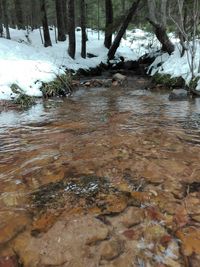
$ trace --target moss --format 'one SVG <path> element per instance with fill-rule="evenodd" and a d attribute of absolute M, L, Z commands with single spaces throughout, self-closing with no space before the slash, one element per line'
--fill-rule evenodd
<path fill-rule="evenodd" d="M 18 97 L 14 100 L 14 103 L 18 105 L 22 108 L 24 108 L 22 109 L 28 108 L 36 104 L 35 98 L 31 96 L 25 95 L 27 94 L 20 93 Z"/>
<path fill-rule="evenodd" d="M 22 109 L 28 108 L 35 104 L 36 102 L 35 103 L 35 98 L 31 96 L 26 95 L 22 89 L 17 84 L 13 83 L 10 88 L 11 88 L 11 89 L 13 93 L 18 95 L 16 99 L 15 98 L 14 103 L 18 105 L 22 108 L 24 108 Z"/>
<path fill-rule="evenodd" d="M 103 177 L 89 176 L 81 176 L 77 177 L 71 177 L 65 178 L 57 182 L 41 186 L 40 188 L 31 195 L 32 204 L 39 209 L 64 207 L 67 195 L 71 194 L 71 201 L 74 196 L 74 201 L 77 202 L 79 198 L 86 198 L 89 202 L 100 192 L 104 193 L 108 193 L 109 185 L 107 179 Z"/>
<path fill-rule="evenodd" d="M 44 97 L 46 98 L 49 97 L 61 96 L 65 96 L 70 93 L 72 92 L 72 79 L 70 74 L 64 74 L 62 75 L 57 77 L 54 81 L 47 83 L 43 83 L 43 85 L 41 89 L 42 92 Z"/>
<path fill-rule="evenodd" d="M 200 79 L 200 77 L 196 77 L 194 78 L 190 81 L 189 86 L 190 91 L 195 91 L 196 88 Z"/>
<path fill-rule="evenodd" d="M 185 86 L 185 82 L 183 78 L 181 77 L 170 77 L 172 76 L 168 74 L 164 74 L 156 73 L 153 77 L 153 83 L 158 84 L 160 84 L 166 87 L 171 88 L 183 87 Z"/>

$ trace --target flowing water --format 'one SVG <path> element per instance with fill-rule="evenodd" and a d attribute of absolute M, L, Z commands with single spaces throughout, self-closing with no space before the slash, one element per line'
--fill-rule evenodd
<path fill-rule="evenodd" d="M 141 77 L 129 78 L 129 84 L 127 88 L 83 88 L 76 91 L 70 98 L 49 100 L 39 103 L 27 111 L 4 110 L 0 113 L 0 245 L 3 254 L 10 253 L 8 245 L 26 229 L 33 233 L 47 231 L 55 222 L 64 209 L 68 211 L 81 208 L 86 213 L 94 209 L 96 214 L 121 212 L 125 206 L 130 205 L 128 193 L 137 198 L 136 193 L 150 194 L 155 198 L 151 201 L 144 201 L 146 206 L 158 207 L 161 212 L 173 216 L 182 204 L 184 199 L 191 195 L 198 203 L 200 184 L 200 98 L 171 103 L 168 99 L 168 92 L 157 92 L 146 89 L 148 82 Z M 37 219 L 50 211 L 57 217 L 37 224 Z M 197 227 L 200 220 L 200 210 L 188 212 Z M 144 266 L 139 258 L 137 266 Z"/>

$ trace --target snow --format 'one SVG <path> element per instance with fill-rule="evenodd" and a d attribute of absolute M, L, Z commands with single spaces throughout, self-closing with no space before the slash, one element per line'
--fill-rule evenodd
<path fill-rule="evenodd" d="M 76 31 L 76 42 L 77 50 L 75 60 L 69 57 L 67 52 L 68 46 L 68 40 L 56 43 L 54 30 L 50 30 L 52 43 L 53 47 L 44 48 L 41 41 L 39 30 L 30 31 L 27 35 L 27 31 L 22 30 L 10 29 L 11 37 L 11 41 L 0 37 L 0 99 L 11 99 L 17 97 L 10 88 L 11 84 L 16 84 L 28 95 L 38 97 L 43 96 L 40 89 L 43 82 L 50 82 L 58 75 L 63 74 L 66 69 L 74 70 L 94 68 L 101 63 L 107 63 L 107 55 L 108 51 L 104 46 L 104 33 L 95 31 L 87 28 L 88 41 L 87 44 L 87 52 L 96 56 L 94 57 L 85 59 L 81 58 L 81 31 Z M 126 60 L 137 60 L 146 53 L 154 53 L 161 47 L 154 34 L 138 29 L 133 30 L 127 30 L 125 39 L 123 38 L 116 54 L 116 59 L 122 57 Z M 181 59 L 180 52 L 179 41 L 172 32 L 169 37 L 175 44 L 176 48 L 174 53 L 170 56 L 167 54 L 158 55 L 149 69 L 149 74 L 153 75 L 157 72 L 162 73 L 169 74 L 174 77 L 182 76 L 188 84 L 191 78 L 191 74 L 188 62 L 188 57 L 187 52 Z M 200 48 L 198 43 L 197 51 L 195 58 L 195 75 L 198 75 L 198 69 L 200 58 Z M 200 91 L 200 81 L 196 89 Z"/>
<path fill-rule="evenodd" d="M 0 99 L 11 99 L 17 96 L 11 91 L 10 87 L 12 84 L 16 84 L 28 95 L 38 97 L 42 96 L 40 89 L 43 82 L 48 82 L 53 80 L 58 75 L 63 74 L 66 68 L 76 71 L 80 69 L 87 69 L 97 67 L 101 62 L 106 63 L 107 61 L 107 54 L 108 50 L 103 46 L 104 37 L 104 33 L 100 32 L 98 37 L 98 32 L 87 28 L 88 41 L 87 44 L 87 52 L 96 55 L 96 57 L 85 59 L 81 58 L 81 31 L 76 31 L 76 40 L 77 50 L 75 60 L 69 57 L 67 52 L 68 46 L 68 40 L 56 43 L 54 30 L 50 30 L 50 33 L 53 47 L 44 48 L 41 41 L 39 30 L 30 31 L 27 36 L 27 31 L 22 30 L 10 29 L 11 37 L 11 41 L 0 37 Z M 123 39 L 116 55 L 118 57 L 123 56 L 125 60 L 136 60 L 148 51 L 149 47 L 149 43 L 148 33 L 138 29 L 133 30 L 135 31 L 127 31 L 127 40 Z"/>
<path fill-rule="evenodd" d="M 191 45 L 193 44 L 189 44 L 189 48 L 187 52 L 186 51 L 183 57 L 181 57 L 181 50 L 180 46 L 177 42 L 175 46 L 175 51 L 174 51 L 171 56 L 166 53 L 158 56 L 156 58 L 152 64 L 149 68 L 149 74 L 153 75 L 158 72 L 158 73 L 163 74 L 170 74 L 172 78 L 173 77 L 182 77 L 185 81 L 188 85 L 192 78 L 192 75 L 190 67 L 191 61 Z M 196 46 L 196 51 L 194 59 L 194 75 L 195 77 L 199 76 L 198 69 L 199 71 L 200 55 L 200 46 L 198 41 L 197 39 Z M 200 91 L 200 81 L 195 89 Z M 158 64 L 161 63 L 163 64 Z"/>

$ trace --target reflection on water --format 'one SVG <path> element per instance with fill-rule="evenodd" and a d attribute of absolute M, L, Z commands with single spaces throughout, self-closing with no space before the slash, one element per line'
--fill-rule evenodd
<path fill-rule="evenodd" d="M 45 111 L 43 104 L 37 104 L 28 110 L 23 112 L 8 111 L 4 111 L 0 113 L 0 124 L 1 126 L 0 131 L 2 131 L 6 130 L 7 126 L 9 128 L 14 127 L 18 127 L 21 125 L 31 122 L 39 122 L 44 120 L 48 118 L 48 113 L 46 112 Z"/>

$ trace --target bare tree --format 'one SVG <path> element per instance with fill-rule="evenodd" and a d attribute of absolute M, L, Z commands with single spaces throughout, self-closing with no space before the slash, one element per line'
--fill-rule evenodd
<path fill-rule="evenodd" d="M 64 41 L 66 40 L 65 29 L 64 17 L 63 8 L 63 1 L 59 0 L 56 0 L 56 12 L 57 20 L 58 36 L 58 41 Z"/>
<path fill-rule="evenodd" d="M 120 27 L 120 28 L 116 36 L 112 45 L 109 50 L 108 54 L 108 58 L 109 60 L 113 59 L 118 48 L 120 44 L 122 38 L 133 16 L 137 11 L 138 6 L 140 2 L 140 0 L 135 0 L 137 1 L 134 1 L 131 7 L 128 12 L 128 13 Z"/>
<path fill-rule="evenodd" d="M 0 0 L 0 37 L 4 36 L 3 35 L 3 18 L 2 5 L 2 0 Z"/>
<path fill-rule="evenodd" d="M 43 27 L 44 39 L 44 47 L 52 46 L 49 30 L 48 25 L 48 23 L 46 9 L 46 4 L 45 0 L 40 0 L 41 2 L 41 7 L 42 23 Z"/>
<path fill-rule="evenodd" d="M 126 5 L 126 0 L 121 0 L 122 9 L 123 15 L 125 13 Z"/>
<path fill-rule="evenodd" d="M 170 40 L 167 34 L 166 28 L 167 22 L 167 8 L 168 0 L 162 0 L 158 1 L 154 0 L 148 0 L 148 4 L 149 14 L 148 19 L 151 24 L 153 27 L 157 38 L 160 42 L 162 45 L 162 50 L 170 54 L 174 52 L 174 46 L 172 42 Z"/>
<path fill-rule="evenodd" d="M 33 30 L 39 27 L 40 19 L 40 2 L 39 4 L 38 0 L 31 0 L 30 3 L 30 7 L 29 5 L 30 11 L 30 15 L 31 25 L 31 29 Z"/>
<path fill-rule="evenodd" d="M 63 4 L 62 2 L 63 10 L 63 17 L 65 30 L 65 34 L 69 33 L 68 32 L 68 22 L 67 24 L 68 21 L 67 16 L 68 12 L 67 7 L 67 0 L 62 0 Z"/>
<path fill-rule="evenodd" d="M 68 21 L 69 43 L 68 53 L 70 56 L 70 57 L 74 59 L 75 58 L 76 44 L 75 27 L 75 5 L 74 0 L 68 0 Z"/>
<path fill-rule="evenodd" d="M 7 6 L 7 2 L 6 0 L 2 0 L 2 4 L 3 16 L 4 24 L 6 31 L 6 37 L 7 39 L 11 39 L 10 37 L 9 24 L 8 13 Z"/>
<path fill-rule="evenodd" d="M 20 0 L 14 0 L 15 8 L 16 17 L 17 21 L 17 25 L 18 29 L 25 29 L 24 20 L 24 16 L 22 6 L 22 1 Z"/>
<path fill-rule="evenodd" d="M 200 21 L 200 9 L 199 0 L 194 0 L 190 3 L 189 3 L 184 0 L 176 0 L 177 14 L 177 16 L 171 14 L 171 11 L 169 15 L 171 19 L 175 24 L 178 30 L 180 38 L 180 43 L 182 47 L 181 55 L 182 57 L 184 53 L 186 50 L 188 63 L 191 72 L 192 80 L 195 76 L 194 72 L 196 67 L 195 63 L 195 58 L 197 50 L 197 36 L 198 28 Z M 187 22 L 186 13 L 189 18 Z M 198 68 L 200 71 L 200 62 Z"/>
<path fill-rule="evenodd" d="M 112 0 L 105 0 L 106 19 L 105 32 L 105 38 L 104 43 L 105 47 L 109 49 L 112 43 L 112 32 L 113 16 L 113 11 Z"/>
<path fill-rule="evenodd" d="M 86 43 L 87 39 L 86 30 L 86 24 L 85 11 L 86 13 L 85 6 L 85 0 L 80 0 L 80 7 L 81 11 L 80 9 L 81 17 L 81 22 L 82 38 L 81 54 L 81 56 L 84 58 L 86 58 Z"/>

